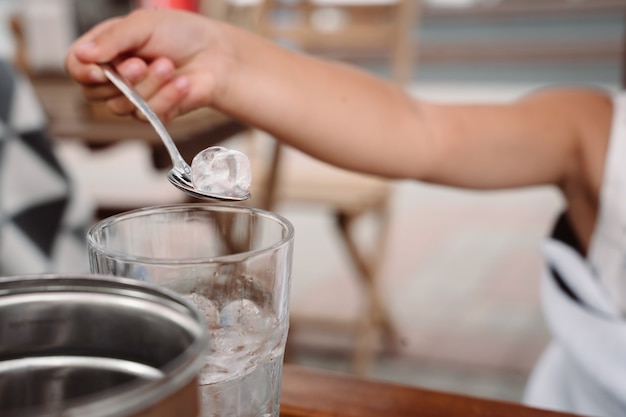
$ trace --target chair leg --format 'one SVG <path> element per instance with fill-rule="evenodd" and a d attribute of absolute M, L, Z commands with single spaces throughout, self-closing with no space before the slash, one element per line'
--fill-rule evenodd
<path fill-rule="evenodd" d="M 357 270 L 360 282 L 366 295 L 364 313 L 359 323 L 357 342 L 352 366 L 353 372 L 359 375 L 365 375 L 375 356 L 376 345 L 380 336 L 387 346 L 396 347 L 400 339 L 377 289 L 377 284 L 376 280 L 382 253 L 376 253 L 371 262 L 366 261 L 363 254 L 357 246 L 352 237 L 351 229 L 354 222 L 358 217 L 347 213 L 338 212 L 336 216 L 342 239 Z M 386 222 L 386 207 L 382 207 L 376 213 L 383 218 L 379 218 L 380 240 L 379 251 L 383 251 L 385 246 Z"/>

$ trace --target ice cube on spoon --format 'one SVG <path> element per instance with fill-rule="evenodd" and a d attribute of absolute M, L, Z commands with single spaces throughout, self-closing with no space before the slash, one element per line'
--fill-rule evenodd
<path fill-rule="evenodd" d="M 200 152 L 193 158 L 191 166 L 191 178 L 193 186 L 197 189 L 202 192 L 227 196 L 235 198 L 242 198 L 249 194 L 249 189 L 251 182 L 251 171 L 250 162 L 246 156 L 241 152 L 220 146 L 212 146 Z"/>

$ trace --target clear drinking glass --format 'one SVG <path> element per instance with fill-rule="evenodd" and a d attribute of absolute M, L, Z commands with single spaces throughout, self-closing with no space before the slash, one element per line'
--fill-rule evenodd
<path fill-rule="evenodd" d="M 291 222 L 276 214 L 248 207 L 198 203 L 145 208 L 116 215 L 98 222 L 89 231 L 87 236 L 91 272 L 140 279 L 170 288 L 192 301 L 204 315 L 209 327 L 209 352 L 200 375 L 200 389 L 202 400 L 202 416 L 278 417 L 283 358 L 288 328 L 289 295 L 294 231 Z"/>

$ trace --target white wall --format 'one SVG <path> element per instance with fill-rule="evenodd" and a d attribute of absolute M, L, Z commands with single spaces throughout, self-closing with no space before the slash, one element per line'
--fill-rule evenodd
<path fill-rule="evenodd" d="M 10 17 L 17 9 L 19 2 L 18 0 L 0 0 L 0 58 L 13 57 L 14 51 L 13 36 L 10 29 Z"/>

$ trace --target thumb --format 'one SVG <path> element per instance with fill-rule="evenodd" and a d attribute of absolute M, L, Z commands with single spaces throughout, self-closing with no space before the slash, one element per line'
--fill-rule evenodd
<path fill-rule="evenodd" d="M 152 12 L 145 10 L 139 10 L 121 18 L 110 19 L 96 26 L 80 38 L 75 44 L 73 50 L 77 59 L 84 63 L 106 63 L 111 62 L 122 55 L 138 50 L 148 41 L 154 28 L 155 20 Z"/>

